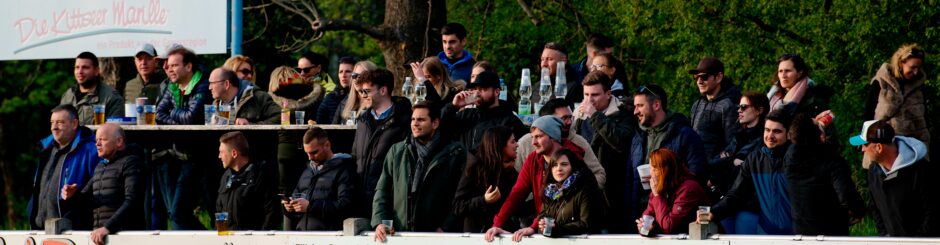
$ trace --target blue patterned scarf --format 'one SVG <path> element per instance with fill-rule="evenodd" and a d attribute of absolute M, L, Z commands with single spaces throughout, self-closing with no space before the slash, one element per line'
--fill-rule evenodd
<path fill-rule="evenodd" d="M 560 187 L 555 183 L 550 184 L 545 188 L 544 192 L 544 196 L 554 201 L 558 200 L 562 196 L 563 192 L 569 188 L 573 184 L 577 178 L 580 172 L 574 172 L 562 182 Z"/>

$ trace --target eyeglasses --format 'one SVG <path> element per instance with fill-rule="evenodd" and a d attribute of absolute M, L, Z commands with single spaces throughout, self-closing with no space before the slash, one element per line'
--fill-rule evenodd
<path fill-rule="evenodd" d="M 747 110 L 747 108 L 751 107 L 751 105 L 745 104 L 740 104 L 738 105 L 738 109 L 739 111 L 743 111 Z"/>
<path fill-rule="evenodd" d="M 211 81 L 210 79 L 209 83 L 210 85 L 212 84 L 224 82 L 226 80 Z"/>
<path fill-rule="evenodd" d="M 707 73 L 701 73 L 703 74 L 699 74 L 693 75 L 693 78 L 697 81 L 701 79 L 701 80 L 706 81 L 710 79 L 712 75 Z"/>
<path fill-rule="evenodd" d="M 313 68 L 315 68 L 315 66 L 309 66 L 311 67 L 301 68 L 300 67 L 296 68 L 296 69 L 298 73 L 310 73 Z"/>
<path fill-rule="evenodd" d="M 645 85 L 641 85 L 638 89 L 638 92 L 636 93 L 648 93 L 658 98 L 662 98 L 660 95 L 650 89 L 646 86 Z"/>
<path fill-rule="evenodd" d="M 351 78 L 354 79 L 358 79 L 358 78 L 360 75 L 360 73 L 357 73 L 353 72 L 352 74 L 351 72 Z"/>
<path fill-rule="evenodd" d="M 237 72 L 241 73 L 243 75 L 250 75 L 252 74 L 252 70 L 248 69 L 242 69 Z"/>
<path fill-rule="evenodd" d="M 600 64 L 594 64 L 589 67 L 592 69 L 599 69 L 603 68 L 608 67 L 608 65 Z"/>
<path fill-rule="evenodd" d="M 373 91 L 370 89 L 361 89 L 357 91 L 360 95 L 367 95 L 371 93 Z"/>

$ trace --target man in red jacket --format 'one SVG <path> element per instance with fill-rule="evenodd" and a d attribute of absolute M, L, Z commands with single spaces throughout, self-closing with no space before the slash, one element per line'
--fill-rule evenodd
<path fill-rule="evenodd" d="M 558 117 L 547 115 L 539 118 L 533 122 L 530 132 L 535 150 L 526 157 L 516 182 L 499 212 L 494 218 L 493 227 L 488 230 L 483 238 L 490 243 L 496 235 L 510 233 L 501 228 L 508 219 L 524 202 L 530 193 L 534 196 L 536 214 L 541 211 L 542 172 L 549 158 L 557 151 L 564 148 L 571 150 L 582 158 L 585 151 L 569 141 L 563 141 L 561 134 L 563 123 Z M 534 234 L 538 221 L 536 218 L 530 226 L 517 230 L 513 235 L 513 241 L 519 242 L 522 237 Z"/>

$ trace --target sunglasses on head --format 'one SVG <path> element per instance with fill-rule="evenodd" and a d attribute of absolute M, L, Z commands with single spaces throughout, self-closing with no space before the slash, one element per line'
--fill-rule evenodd
<path fill-rule="evenodd" d="M 644 85 L 641 85 L 638 89 L 638 93 L 648 93 L 658 98 L 661 98 L 661 96 Z"/>

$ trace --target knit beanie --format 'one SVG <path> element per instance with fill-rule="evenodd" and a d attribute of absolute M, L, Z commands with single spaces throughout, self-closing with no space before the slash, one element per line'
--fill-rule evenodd
<path fill-rule="evenodd" d="M 552 139 L 558 142 L 562 142 L 561 134 L 561 127 L 563 127 L 563 122 L 558 118 L 553 115 L 545 115 L 537 119 L 532 123 L 532 127 L 538 128 Z"/>

